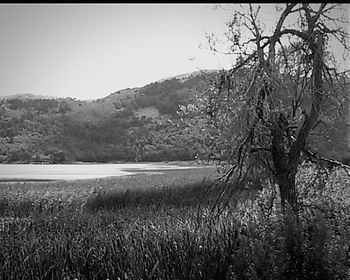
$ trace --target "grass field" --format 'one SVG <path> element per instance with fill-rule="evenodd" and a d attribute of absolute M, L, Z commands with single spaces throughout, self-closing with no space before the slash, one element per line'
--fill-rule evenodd
<path fill-rule="evenodd" d="M 282 215 L 277 202 L 270 209 L 266 207 L 273 193 L 271 187 L 257 192 L 254 199 L 244 199 L 233 209 L 224 211 L 220 216 L 210 214 L 212 203 L 220 189 L 202 198 L 207 188 L 218 175 L 215 169 L 210 167 L 187 170 L 168 171 L 163 174 L 136 174 L 131 176 L 66 182 L 2 183 L 0 189 L 0 279 L 345 279 L 350 276 L 350 214 L 348 196 L 349 177 L 335 172 L 329 176 L 325 184 L 317 183 L 311 188 L 303 184 L 310 172 L 301 172 L 299 180 L 300 201 L 304 206 L 296 219 L 294 215 Z"/>

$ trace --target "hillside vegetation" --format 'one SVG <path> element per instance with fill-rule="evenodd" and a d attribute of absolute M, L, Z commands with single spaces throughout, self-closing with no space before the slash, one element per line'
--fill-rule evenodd
<path fill-rule="evenodd" d="M 25 163 L 42 158 L 46 155 L 50 156 L 53 163 L 81 161 L 105 162 L 116 161 L 154 161 L 191 160 L 198 158 L 206 159 L 207 154 L 205 146 L 207 134 L 202 131 L 200 126 L 191 129 L 182 121 L 177 113 L 180 105 L 185 105 L 196 102 L 197 95 L 206 90 L 218 73 L 214 71 L 204 71 L 186 74 L 152 83 L 140 88 L 126 89 L 117 91 L 101 99 L 89 101 L 83 101 L 71 98 L 53 98 L 36 96 L 28 94 L 24 95 L 9 96 L 0 100 L 0 163 L 21 162 Z M 321 125 L 316 139 L 319 143 L 319 149 L 325 155 L 335 159 L 347 162 L 350 157 L 350 144 L 344 131 L 349 129 L 348 107 L 344 107 L 341 117 L 335 118 L 331 114 L 326 118 L 327 128 Z"/>
<path fill-rule="evenodd" d="M 141 88 L 128 89 L 117 91 L 104 98 L 91 101 L 82 101 L 70 98 L 49 99 L 31 95 L 16 96 L 3 98 L 0 103 L 0 162 L 6 163 L 17 162 L 28 162 L 33 159 L 50 155 L 53 162 L 89 161 L 105 162 L 112 161 L 151 161 L 174 160 L 193 160 L 200 148 L 196 140 L 200 135 L 185 130 L 184 126 L 179 123 L 179 119 L 176 113 L 180 105 L 186 104 L 195 94 L 209 85 L 210 74 L 190 75 L 186 78 L 172 78 L 152 83 Z"/>

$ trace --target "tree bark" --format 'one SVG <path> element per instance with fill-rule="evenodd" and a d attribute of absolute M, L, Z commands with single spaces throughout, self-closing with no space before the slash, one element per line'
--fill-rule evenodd
<path fill-rule="evenodd" d="M 284 133 L 287 127 L 288 127 L 288 123 L 281 112 L 271 130 L 272 142 L 272 156 L 275 172 L 275 178 L 279 187 L 282 207 L 284 209 L 286 205 L 286 201 L 295 211 L 297 203 L 296 194 L 295 178 L 297 169 L 297 165 L 291 165 L 289 161 L 289 157 L 287 148 L 285 141 Z"/>
<path fill-rule="evenodd" d="M 313 69 L 312 104 L 310 112 L 306 117 L 301 127 L 298 132 L 295 142 L 291 145 L 290 149 L 287 149 L 288 144 L 284 142 L 285 140 L 284 133 L 288 125 L 288 123 L 281 112 L 271 131 L 272 141 L 272 155 L 276 176 L 276 180 L 279 186 L 282 206 L 284 210 L 287 201 L 294 211 L 296 210 L 297 202 L 295 179 L 297 171 L 297 167 L 300 159 L 301 153 L 305 148 L 306 139 L 315 123 L 317 122 L 319 115 L 320 107 L 322 100 L 323 83 L 322 72 L 323 67 L 322 63 L 324 42 L 321 34 L 317 34 L 315 42 L 310 44 L 310 46 L 313 52 Z"/>

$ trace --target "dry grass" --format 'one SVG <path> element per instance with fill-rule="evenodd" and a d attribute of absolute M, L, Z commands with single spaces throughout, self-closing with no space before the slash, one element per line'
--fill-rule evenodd
<path fill-rule="evenodd" d="M 0 279 L 289 279 L 345 279 L 350 276 L 349 248 L 350 244 L 350 206 L 341 199 L 347 191 L 345 185 L 350 181 L 341 174 L 333 174 L 321 189 L 319 184 L 315 186 L 312 196 L 302 183 L 311 171 L 304 172 L 299 179 L 300 185 L 301 201 L 308 203 L 298 215 L 297 220 L 293 214 L 282 215 L 277 203 L 270 213 L 264 206 L 270 199 L 271 192 L 268 188 L 258 194 L 256 199 L 239 202 L 237 208 L 225 211 L 221 216 L 210 215 L 210 205 L 204 203 L 198 208 L 198 202 L 208 183 L 216 176 L 213 168 L 192 170 L 170 171 L 165 174 L 137 175 L 128 177 L 78 181 L 73 182 L 27 183 L 7 184 L 1 187 L 0 214 L 2 221 L 0 228 Z"/>

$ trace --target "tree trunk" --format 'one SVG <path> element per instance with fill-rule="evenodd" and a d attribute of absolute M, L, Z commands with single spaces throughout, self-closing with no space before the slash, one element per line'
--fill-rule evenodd
<path fill-rule="evenodd" d="M 312 104 L 310 112 L 306 117 L 301 127 L 298 132 L 295 142 L 291 145 L 290 149 L 285 148 L 289 145 L 283 141 L 285 141 L 284 134 L 288 125 L 288 123 L 282 113 L 280 114 L 271 130 L 272 142 L 272 156 L 276 175 L 275 177 L 280 189 L 280 196 L 283 210 L 287 201 L 295 212 L 297 208 L 297 202 L 295 181 L 300 154 L 304 148 L 306 139 L 315 123 L 316 123 L 319 115 L 320 107 L 322 101 L 323 85 L 322 71 L 323 67 L 323 61 L 322 63 L 324 42 L 322 35 L 317 33 L 316 39 L 314 43 L 310 43 L 310 47 L 313 53 L 313 68 L 312 75 L 313 79 L 312 94 Z"/>
<path fill-rule="evenodd" d="M 287 202 L 295 211 L 297 202 L 296 195 L 296 189 L 295 182 L 296 172 L 297 168 L 295 164 L 291 165 L 289 161 L 289 156 L 287 152 L 285 140 L 284 136 L 284 132 L 288 125 L 288 123 L 281 112 L 273 127 L 271 131 L 272 141 L 272 156 L 275 172 L 276 172 L 275 177 L 276 181 L 279 186 L 282 207 L 284 210 Z"/>
<path fill-rule="evenodd" d="M 287 202 L 290 206 L 291 206 L 294 211 L 297 209 L 297 199 L 295 182 L 295 178 L 296 174 L 295 170 L 289 170 L 284 173 L 278 174 L 276 177 L 279 187 L 279 188 L 282 207 L 284 210 Z"/>

